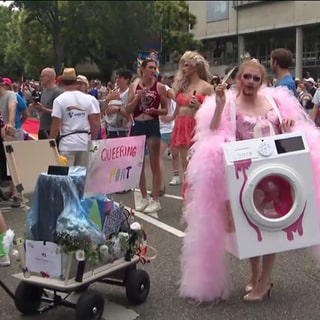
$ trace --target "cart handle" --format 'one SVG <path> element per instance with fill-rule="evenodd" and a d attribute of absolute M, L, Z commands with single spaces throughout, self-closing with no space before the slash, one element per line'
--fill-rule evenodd
<path fill-rule="evenodd" d="M 138 254 L 139 260 L 142 264 L 149 263 L 153 260 L 155 260 L 157 256 L 157 250 L 153 247 L 149 245 L 148 245 L 144 248 L 147 249 L 151 249 L 152 252 L 153 250 L 154 255 L 150 257 L 147 256 L 147 250 L 144 250 L 142 251 L 140 248 Z M 146 253 L 142 253 L 143 251 Z"/>

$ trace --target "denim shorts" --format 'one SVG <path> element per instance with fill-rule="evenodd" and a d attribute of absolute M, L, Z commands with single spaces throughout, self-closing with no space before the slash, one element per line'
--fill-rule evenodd
<path fill-rule="evenodd" d="M 134 119 L 134 125 L 131 130 L 131 136 L 135 136 L 144 135 L 146 136 L 146 139 L 153 138 L 159 138 L 161 137 L 160 132 L 160 127 L 158 119 L 142 120 L 138 120 Z"/>
<path fill-rule="evenodd" d="M 162 133 L 161 136 L 161 141 L 164 143 L 169 145 L 170 144 L 171 134 L 172 133 Z"/>

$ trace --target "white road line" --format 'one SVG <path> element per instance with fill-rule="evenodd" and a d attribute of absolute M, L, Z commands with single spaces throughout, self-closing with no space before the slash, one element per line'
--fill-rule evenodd
<path fill-rule="evenodd" d="M 7 212 L 12 210 L 12 208 L 10 207 L 1 207 L 0 205 L 0 210 L 3 212 Z"/>
<path fill-rule="evenodd" d="M 156 219 L 159 219 L 158 213 L 156 212 L 152 213 L 147 214 L 150 216 L 151 216 Z"/>
<path fill-rule="evenodd" d="M 180 196 L 173 195 L 169 194 L 165 194 L 161 197 L 169 198 L 177 200 L 182 200 L 184 199 Z M 133 190 L 135 191 L 139 191 L 139 192 L 141 191 L 137 188 L 135 189 Z M 149 191 L 147 191 L 149 195 L 152 191 L 148 190 Z"/>
<path fill-rule="evenodd" d="M 149 215 L 137 211 L 127 206 L 125 206 L 125 210 L 126 208 L 130 213 L 132 209 L 134 212 L 134 216 L 138 217 L 138 218 L 147 222 L 157 227 L 174 235 L 180 238 L 184 237 L 185 235 L 185 233 L 180 230 L 177 229 L 160 221 L 157 220 Z M 116 201 L 115 203 L 118 205 L 119 205 Z"/>
<path fill-rule="evenodd" d="M 134 211 L 134 215 L 143 220 L 149 223 L 154 225 L 159 228 L 172 234 L 180 238 L 183 238 L 185 235 L 185 233 L 173 227 L 168 225 L 149 216 L 145 214 L 140 212 Z M 127 210 L 131 210 L 131 208 L 127 208 Z"/>
<path fill-rule="evenodd" d="M 177 196 L 168 194 L 164 194 L 163 197 L 168 198 L 174 199 L 177 200 L 182 200 L 184 199 L 180 196 Z"/>

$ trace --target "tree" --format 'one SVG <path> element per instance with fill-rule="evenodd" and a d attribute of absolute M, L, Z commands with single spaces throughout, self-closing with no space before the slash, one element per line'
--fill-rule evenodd
<path fill-rule="evenodd" d="M 179 57 L 185 50 L 201 50 L 202 46 L 202 42 L 194 39 L 194 35 L 188 31 L 196 25 L 196 16 L 190 13 L 187 1 L 183 1 L 154 1 L 154 14 L 155 16 L 154 21 L 156 21 L 160 29 L 162 40 L 162 58 L 167 54 L 173 54 Z"/>
<path fill-rule="evenodd" d="M 196 17 L 188 12 L 188 6 L 186 1 L 69 1 L 56 0 L 52 1 L 13 1 L 13 7 L 18 8 L 19 28 L 15 31 L 21 34 L 12 41 L 6 49 L 7 57 L 16 55 L 13 60 L 18 63 L 22 54 L 24 67 L 31 73 L 37 68 L 43 67 L 42 56 L 47 55 L 47 61 L 46 65 L 53 64 L 58 75 L 61 71 L 62 66 L 73 66 L 88 59 L 97 64 L 104 78 L 110 78 L 112 71 L 116 68 L 124 67 L 132 69 L 136 60 L 138 51 L 144 49 L 143 43 L 151 36 L 161 34 L 163 55 L 169 53 L 182 54 L 185 50 L 199 49 L 201 43 L 193 39 L 193 35 L 188 32 L 189 28 L 194 26 L 196 22 Z M 31 31 L 21 33 L 23 25 L 28 27 Z M 38 43 L 40 56 L 33 45 Z M 15 27 L 13 22 L 11 28 Z"/>
<path fill-rule="evenodd" d="M 12 61 L 5 61 L 6 48 L 11 40 L 10 34 L 11 32 L 11 26 L 10 24 L 11 18 L 14 13 L 10 8 L 4 6 L 0 6 L 0 24 L 1 28 L 0 39 L 0 43 L 2 44 L 0 48 L 0 74 L 3 76 L 15 76 L 21 72 L 21 63 L 16 64 Z"/>
<path fill-rule="evenodd" d="M 38 21 L 45 29 L 48 34 L 52 36 L 52 43 L 55 69 L 57 73 L 60 73 L 62 64 L 63 56 L 62 58 L 63 50 L 60 40 L 61 33 L 61 29 L 59 15 L 59 5 L 61 2 L 57 0 L 52 1 L 13 1 L 12 6 L 20 9 L 24 9 L 27 15 L 26 24 L 34 20 Z"/>
<path fill-rule="evenodd" d="M 86 12 L 86 21 L 89 21 L 90 28 L 87 35 L 87 39 L 92 44 L 87 47 L 88 51 L 88 55 L 97 65 L 106 78 L 110 77 L 111 73 L 115 68 L 124 67 L 131 69 L 137 57 L 137 52 L 142 46 L 144 41 L 153 30 L 145 26 L 152 25 L 150 10 L 153 10 L 152 1 L 148 2 L 142 1 L 108 1 L 102 2 L 98 1 L 95 6 L 90 6 Z"/>
<path fill-rule="evenodd" d="M 12 16 L 11 20 L 8 24 L 8 40 L 4 49 L 5 54 L 4 59 L 5 64 L 12 70 L 15 66 L 20 70 L 19 76 L 22 74 L 29 77 L 38 77 L 40 69 L 46 66 L 52 66 L 54 62 L 51 53 L 53 52 L 51 36 L 47 34 L 38 21 L 29 21 L 29 15 L 24 11 L 15 11 Z"/>

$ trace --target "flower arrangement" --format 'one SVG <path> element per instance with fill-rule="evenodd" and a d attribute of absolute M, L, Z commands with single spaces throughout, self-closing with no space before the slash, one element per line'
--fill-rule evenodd
<path fill-rule="evenodd" d="M 71 253 L 75 253 L 75 257 L 77 261 L 86 261 L 90 266 L 94 266 L 98 262 L 100 258 L 97 250 L 98 246 L 93 243 L 91 238 L 87 235 L 67 230 L 57 233 L 56 239 L 56 243 L 61 247 L 62 252 L 67 253 L 65 254 Z"/>
<path fill-rule="evenodd" d="M 104 244 L 94 244 L 89 236 L 75 232 L 71 232 L 67 230 L 57 233 L 56 242 L 61 248 L 63 252 L 67 254 L 71 253 L 75 253 L 75 257 L 78 262 L 85 261 L 92 267 L 101 262 L 105 264 L 125 256 L 125 254 L 129 252 L 128 258 L 132 259 L 133 256 L 139 252 L 140 245 L 146 236 L 144 230 L 140 224 L 135 222 L 130 225 L 130 229 L 129 233 L 123 232 L 117 232 L 107 239 Z M 134 241 L 129 241 L 133 234 L 135 234 Z"/>

